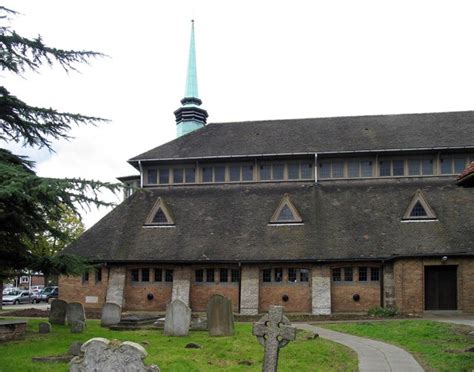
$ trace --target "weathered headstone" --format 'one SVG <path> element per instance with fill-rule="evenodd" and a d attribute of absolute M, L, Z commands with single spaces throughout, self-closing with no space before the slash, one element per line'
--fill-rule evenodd
<path fill-rule="evenodd" d="M 71 361 L 69 371 L 72 372 L 87 372 L 91 371 L 110 372 L 142 372 L 161 371 L 156 365 L 149 366 L 145 366 L 143 361 L 148 354 L 143 347 L 136 343 L 126 341 L 122 342 L 117 340 L 110 341 L 103 338 L 93 338 L 84 343 L 81 348 L 83 355 L 74 357 Z"/>
<path fill-rule="evenodd" d="M 234 321 L 232 308 L 232 304 L 231 300 L 219 294 L 214 294 L 210 299 L 207 305 L 207 317 L 209 336 L 229 336 L 234 334 Z"/>
<path fill-rule="evenodd" d="M 67 323 L 70 326 L 78 320 L 85 322 L 85 313 L 83 305 L 81 303 L 73 302 L 68 304 L 67 305 L 66 317 Z"/>
<path fill-rule="evenodd" d="M 101 326 L 107 327 L 108 326 L 114 325 L 119 323 L 121 319 L 121 307 L 118 305 L 114 303 L 107 303 L 103 306 L 102 310 L 101 319 Z"/>
<path fill-rule="evenodd" d="M 84 344 L 78 341 L 74 341 L 70 346 L 68 352 L 68 354 L 75 356 L 79 356 L 81 353 L 81 347 Z"/>
<path fill-rule="evenodd" d="M 51 324 L 47 322 L 40 322 L 38 326 L 39 330 L 39 333 L 42 334 L 50 333 L 51 331 Z"/>
<path fill-rule="evenodd" d="M 49 315 L 49 321 L 51 324 L 64 325 L 65 325 L 66 314 L 67 310 L 67 302 L 66 302 L 62 300 L 56 299 L 51 302 L 51 307 Z"/>
<path fill-rule="evenodd" d="M 184 302 L 179 299 L 177 299 L 168 304 L 166 312 L 164 330 L 164 334 L 170 336 L 187 336 L 189 332 L 190 323 L 191 319 L 191 310 Z"/>
<path fill-rule="evenodd" d="M 292 327 L 288 319 L 283 314 L 283 306 L 270 306 L 268 313 L 253 325 L 253 335 L 257 336 L 259 342 L 265 349 L 264 353 L 263 372 L 272 372 L 277 371 L 278 363 L 279 350 L 283 347 L 296 338 L 296 329 Z"/>
<path fill-rule="evenodd" d="M 82 333 L 84 329 L 85 325 L 85 322 L 81 320 L 75 320 L 70 326 L 71 333 Z"/>

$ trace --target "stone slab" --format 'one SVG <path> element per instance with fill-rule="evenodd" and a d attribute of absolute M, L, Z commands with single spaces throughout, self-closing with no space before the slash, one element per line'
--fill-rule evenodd
<path fill-rule="evenodd" d="M 59 299 L 56 299 L 51 302 L 51 306 L 49 316 L 49 323 L 54 324 L 61 325 L 65 325 L 66 319 L 67 306 L 67 302 L 64 301 Z"/>
<path fill-rule="evenodd" d="M 101 326 L 107 327 L 113 325 L 118 324 L 121 320 L 121 308 L 118 304 L 112 303 L 107 303 L 103 306 L 102 310 L 101 319 Z"/>
<path fill-rule="evenodd" d="M 82 304 L 77 302 L 72 302 L 67 305 L 66 317 L 67 323 L 67 324 L 71 326 L 74 323 L 79 320 L 85 322 L 86 318 L 85 317 L 85 313 L 84 308 Z"/>
<path fill-rule="evenodd" d="M 51 332 L 51 324 L 47 322 L 40 322 L 38 325 L 40 335 L 41 334 L 46 334 Z"/>
<path fill-rule="evenodd" d="M 189 332 L 190 325 L 191 319 L 191 310 L 188 305 L 179 299 L 177 299 L 168 304 L 166 312 L 164 328 L 164 334 L 168 336 L 187 336 Z"/>
<path fill-rule="evenodd" d="M 232 308 L 232 304 L 231 300 L 219 294 L 214 294 L 210 299 L 207 306 L 207 312 L 208 330 L 210 336 L 230 336 L 234 334 L 234 321 Z"/>

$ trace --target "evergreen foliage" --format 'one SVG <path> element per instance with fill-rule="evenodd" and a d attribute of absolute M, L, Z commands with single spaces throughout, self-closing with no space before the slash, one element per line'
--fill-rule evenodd
<path fill-rule="evenodd" d="M 103 190 L 118 191 L 120 185 L 103 182 L 86 180 L 78 178 L 64 179 L 39 177 L 35 174 L 33 162 L 24 157 L 16 155 L 5 149 L 0 149 L 0 281 L 20 270 L 52 267 L 53 273 L 76 273 L 84 268 L 84 262 L 76 257 L 62 255 L 60 251 L 45 253 L 37 250 L 43 240 L 69 242 L 68 230 L 58 222 L 62 220 L 66 211 L 78 216 L 80 208 L 88 208 L 92 205 L 99 206 L 107 206 L 111 204 L 101 200 L 98 193 Z M 105 119 L 58 111 L 51 108 L 41 108 L 30 105 L 13 95 L 4 87 L 0 85 L 0 140 L 20 143 L 24 146 L 40 148 L 45 147 L 52 151 L 52 139 L 70 139 L 68 133 L 73 125 L 93 125 Z M 90 51 L 79 51 L 58 49 L 46 46 L 40 36 L 32 39 L 19 35 L 9 26 L 10 18 L 18 13 L 4 7 L 0 7 L 0 71 L 21 75 L 27 71 L 38 72 L 42 65 L 60 65 L 65 71 L 76 70 L 75 65 L 79 63 L 87 63 L 90 58 L 102 56 L 102 54 Z"/>

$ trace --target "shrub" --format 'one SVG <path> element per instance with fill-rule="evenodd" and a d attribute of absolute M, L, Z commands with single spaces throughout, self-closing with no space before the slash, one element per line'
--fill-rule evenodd
<path fill-rule="evenodd" d="M 369 308 L 368 315 L 372 316 L 383 317 L 393 317 L 399 314 L 399 312 L 396 308 L 392 307 L 385 307 L 387 308 L 379 307 L 374 307 L 370 309 Z"/>

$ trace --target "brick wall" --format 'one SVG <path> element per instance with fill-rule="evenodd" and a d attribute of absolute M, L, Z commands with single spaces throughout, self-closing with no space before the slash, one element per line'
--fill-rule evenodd
<path fill-rule="evenodd" d="M 102 268 L 102 279 L 99 283 L 95 281 L 95 271 L 93 270 L 89 272 L 89 279 L 87 282 L 83 282 L 82 277 L 64 276 L 60 276 L 58 281 L 59 287 L 59 298 L 67 302 L 79 302 L 83 304 L 85 308 L 100 308 L 104 305 L 106 296 L 108 277 L 108 268 Z"/>
<path fill-rule="evenodd" d="M 192 283 L 191 287 L 190 298 L 190 304 L 192 311 L 206 311 L 208 301 L 212 295 L 216 294 L 220 294 L 230 299 L 232 302 L 233 311 L 238 313 L 239 309 L 239 288 L 238 283 L 229 283 L 225 284 L 219 283 Z"/>
<path fill-rule="evenodd" d="M 425 308 L 424 299 L 425 295 L 424 290 L 424 267 L 428 265 L 442 265 L 443 263 L 440 258 L 431 258 L 427 259 L 411 259 L 399 260 L 394 263 L 395 295 L 396 306 L 404 313 L 416 313 L 423 312 Z M 458 265 L 457 276 L 457 291 L 458 309 L 467 312 L 474 312 L 474 259 L 470 258 L 448 258 L 444 263 L 445 265 Z"/>

